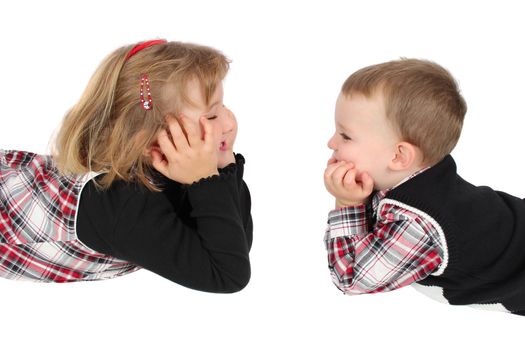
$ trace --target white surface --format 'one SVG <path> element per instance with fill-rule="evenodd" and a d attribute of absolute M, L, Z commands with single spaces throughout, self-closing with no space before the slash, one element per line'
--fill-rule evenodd
<path fill-rule="evenodd" d="M 341 85 L 349 73 L 364 66 L 404 56 L 431 59 L 448 68 L 460 83 L 469 108 L 461 141 L 454 153 L 461 175 L 475 184 L 485 184 L 525 198 L 523 151 L 525 56 L 522 43 L 525 24 L 518 2 L 503 1 L 495 2 L 344 1 L 321 5 L 314 2 L 253 2 L 208 1 L 127 1 L 84 2 L 12 1 L 0 4 L 0 56 L 1 74 L 0 148 L 46 152 L 48 140 L 67 109 L 76 102 L 95 68 L 108 53 L 122 45 L 156 37 L 201 43 L 221 49 L 234 61 L 225 85 L 225 103 L 238 115 L 239 133 L 236 150 L 246 155 L 246 179 L 252 191 L 255 236 L 252 254 L 253 278 L 246 289 L 235 295 L 214 295 L 188 290 L 143 270 L 111 281 L 70 284 L 37 284 L 0 280 L 1 313 L 0 322 L 1 349 L 23 348 L 56 349 L 124 349 L 189 349 L 346 348 L 379 348 L 393 342 L 392 349 L 442 349 L 452 346 L 476 349 L 521 348 L 525 317 L 438 304 L 410 288 L 379 295 L 345 297 L 331 284 L 322 240 L 327 214 L 334 202 L 324 190 L 322 175 L 330 150 L 325 146 L 333 130 L 334 103 Z"/>

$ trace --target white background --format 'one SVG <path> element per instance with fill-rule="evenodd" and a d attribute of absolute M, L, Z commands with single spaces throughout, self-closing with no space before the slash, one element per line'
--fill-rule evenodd
<path fill-rule="evenodd" d="M 408 288 L 384 294 L 346 297 L 331 284 L 322 240 L 328 211 L 334 203 L 323 187 L 322 174 L 330 152 L 325 145 L 332 132 L 334 103 L 343 80 L 357 68 L 403 56 L 431 59 L 448 68 L 459 82 L 469 107 L 461 140 L 453 153 L 461 175 L 476 185 L 485 184 L 525 198 L 523 152 L 525 56 L 523 51 L 524 15 L 517 2 L 401 1 L 288 2 L 170 1 L 125 1 L 57 2 L 49 1 L 11 1 L 0 4 L 0 148 L 46 153 L 49 139 L 66 111 L 77 101 L 94 69 L 104 57 L 119 46 L 153 38 L 194 42 L 220 48 L 233 62 L 225 84 L 225 102 L 236 114 L 240 125 L 236 150 L 247 158 L 245 179 L 251 187 L 255 228 L 252 255 L 252 279 L 247 288 L 235 295 L 215 295 L 189 290 L 146 271 L 103 282 L 63 284 L 37 284 L 0 280 L 0 349 L 24 348 L 185 349 L 340 348 L 348 349 L 390 347 L 394 349 L 445 349 L 454 344 L 474 349 L 522 349 L 524 317 L 440 304 Z"/>

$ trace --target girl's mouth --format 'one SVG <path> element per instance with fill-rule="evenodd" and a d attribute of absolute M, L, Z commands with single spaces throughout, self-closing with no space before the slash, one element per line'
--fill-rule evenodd
<path fill-rule="evenodd" d="M 222 141 L 220 144 L 220 151 L 226 151 L 227 149 L 227 145 L 225 141 Z"/>

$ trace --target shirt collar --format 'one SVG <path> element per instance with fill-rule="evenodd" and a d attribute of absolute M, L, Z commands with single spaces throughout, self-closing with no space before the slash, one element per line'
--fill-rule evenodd
<path fill-rule="evenodd" d="M 408 176 L 404 178 L 404 179 L 394 186 L 388 189 L 384 190 L 376 191 L 376 192 L 372 198 L 371 204 L 374 212 L 376 211 L 380 201 L 386 196 L 388 192 L 399 186 L 409 180 L 420 174 L 430 168 L 430 166 L 419 170 Z"/>

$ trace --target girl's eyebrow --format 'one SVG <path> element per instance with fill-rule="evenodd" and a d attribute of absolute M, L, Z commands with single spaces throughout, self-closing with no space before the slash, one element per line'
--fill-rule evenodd
<path fill-rule="evenodd" d="M 213 108 L 222 103 L 222 101 L 220 100 L 218 101 L 217 101 L 210 105 L 206 112 L 201 114 L 203 115 L 201 116 L 205 116 L 209 114 Z"/>
<path fill-rule="evenodd" d="M 210 110 L 216 106 L 222 103 L 222 100 L 219 100 L 215 102 L 209 106 L 209 110 Z"/>

